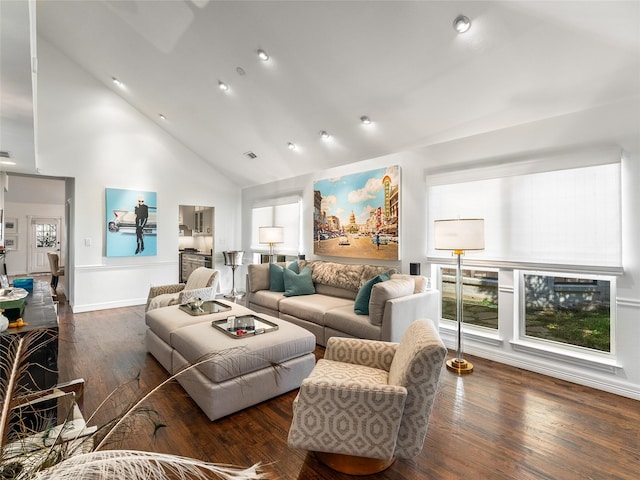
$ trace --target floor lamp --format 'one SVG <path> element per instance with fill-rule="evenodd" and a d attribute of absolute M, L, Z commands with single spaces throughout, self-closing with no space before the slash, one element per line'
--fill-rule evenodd
<path fill-rule="evenodd" d="M 265 226 L 263 227 L 259 227 L 259 243 L 269 245 L 269 263 L 274 263 L 274 245 L 278 243 L 284 243 L 284 228 L 280 226 Z"/>
<path fill-rule="evenodd" d="M 452 219 L 450 220 L 436 220 L 434 227 L 435 250 L 451 250 L 457 258 L 456 283 L 456 309 L 457 331 L 457 346 L 456 357 L 446 362 L 447 369 L 458 374 L 464 374 L 473 372 L 473 365 L 463 358 L 462 337 L 463 311 L 462 255 L 468 250 L 484 250 L 484 219 Z"/>
<path fill-rule="evenodd" d="M 232 269 L 232 289 L 230 293 L 225 296 L 225 298 L 241 298 L 245 294 L 237 291 L 235 287 L 235 271 L 237 267 L 242 265 L 244 251 L 223 251 L 226 266 L 230 266 Z"/>

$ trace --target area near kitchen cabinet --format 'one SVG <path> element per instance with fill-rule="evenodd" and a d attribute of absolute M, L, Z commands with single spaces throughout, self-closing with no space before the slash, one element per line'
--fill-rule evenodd
<path fill-rule="evenodd" d="M 215 208 L 206 206 L 180 205 L 179 210 L 178 227 L 180 262 L 179 272 L 180 282 L 185 282 L 192 271 L 201 266 L 212 268 L 213 262 L 214 247 L 213 243 L 214 235 L 214 222 Z"/>

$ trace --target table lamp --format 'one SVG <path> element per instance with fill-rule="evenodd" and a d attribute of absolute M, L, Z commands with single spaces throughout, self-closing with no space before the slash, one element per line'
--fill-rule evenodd
<path fill-rule="evenodd" d="M 466 250 L 484 250 L 484 219 L 450 219 L 448 220 L 436 220 L 434 226 L 434 241 L 436 250 L 451 250 L 453 254 L 457 256 L 456 285 L 456 308 L 457 330 L 457 346 L 456 357 L 446 362 L 447 369 L 458 374 L 464 374 L 473 372 L 473 365 L 463 358 L 462 337 L 463 309 L 463 297 L 462 264 L 461 258 Z"/>
<path fill-rule="evenodd" d="M 278 243 L 284 243 L 284 228 L 280 226 L 265 226 L 263 227 L 259 227 L 259 243 L 269 245 L 269 262 L 272 263 L 274 255 L 274 245 Z"/>

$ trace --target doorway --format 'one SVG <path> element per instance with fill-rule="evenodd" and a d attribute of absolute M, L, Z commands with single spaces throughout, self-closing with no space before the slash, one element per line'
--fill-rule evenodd
<path fill-rule="evenodd" d="M 60 264 L 64 264 L 61 228 L 62 219 L 59 217 L 28 217 L 29 230 L 28 235 L 28 266 L 27 268 L 29 273 L 40 273 L 50 271 L 49 260 L 48 262 L 47 252 L 53 251 L 57 252 L 60 257 Z"/>
<path fill-rule="evenodd" d="M 5 264 L 8 274 L 13 276 L 50 271 L 47 257 L 42 253 L 43 247 L 35 248 L 36 243 L 35 224 L 37 219 L 43 220 L 42 224 L 55 224 L 57 246 L 50 248 L 51 252 L 60 249 L 61 261 L 68 260 L 69 225 L 67 221 L 72 213 L 74 185 L 72 179 L 16 174 L 10 173 L 8 177 L 8 188 L 4 194 L 4 217 L 15 221 L 11 235 L 14 245 L 13 249 L 7 249 Z M 43 233 L 41 245 L 51 244 L 44 234 L 46 227 L 42 227 Z M 44 247 L 45 254 L 48 247 Z"/>
<path fill-rule="evenodd" d="M 214 242 L 215 208 L 210 206 L 179 205 L 178 231 L 179 239 L 179 250 L 184 250 L 212 255 L 214 251 Z"/>

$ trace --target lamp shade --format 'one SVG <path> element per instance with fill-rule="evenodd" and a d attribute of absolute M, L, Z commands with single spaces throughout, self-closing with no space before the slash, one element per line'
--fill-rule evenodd
<path fill-rule="evenodd" d="M 484 250 L 484 219 L 449 219 L 447 220 L 436 220 L 434 224 L 434 241 L 436 250 Z"/>
<path fill-rule="evenodd" d="M 267 226 L 263 227 L 259 227 L 259 243 L 267 244 L 284 243 L 284 228 L 280 226 Z"/>

